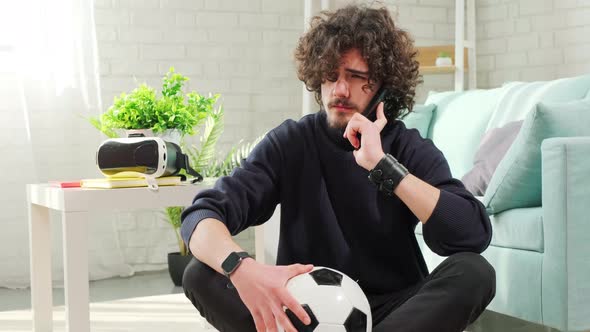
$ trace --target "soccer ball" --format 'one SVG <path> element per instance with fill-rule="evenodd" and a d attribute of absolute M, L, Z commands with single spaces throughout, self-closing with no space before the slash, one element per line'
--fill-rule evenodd
<path fill-rule="evenodd" d="M 308 325 L 303 324 L 290 309 L 286 308 L 286 313 L 296 329 L 300 332 L 370 332 L 372 328 L 372 320 L 369 302 L 359 285 L 346 275 L 336 270 L 324 267 L 315 267 L 311 272 L 302 274 L 290 279 L 286 286 L 291 295 L 302 305 L 310 317 L 312 322 Z"/>

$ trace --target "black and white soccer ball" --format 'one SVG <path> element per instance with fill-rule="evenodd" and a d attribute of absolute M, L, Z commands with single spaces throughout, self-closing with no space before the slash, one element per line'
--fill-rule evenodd
<path fill-rule="evenodd" d="M 305 325 L 295 316 L 291 310 L 286 309 L 286 313 L 298 332 L 368 332 L 372 331 L 372 320 L 369 302 L 359 285 L 346 275 L 336 270 L 324 267 L 315 267 L 311 272 L 302 274 L 290 279 L 286 286 L 291 295 L 302 305 L 312 320 L 311 324 Z M 278 331 L 284 331 L 281 327 Z"/>

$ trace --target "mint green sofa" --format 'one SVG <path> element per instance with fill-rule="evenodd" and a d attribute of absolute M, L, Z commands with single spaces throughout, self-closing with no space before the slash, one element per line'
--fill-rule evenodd
<path fill-rule="evenodd" d="M 528 147 L 538 158 L 525 165 L 533 176 L 520 185 L 517 179 L 508 184 L 497 178 L 500 167 L 509 169 L 502 176 L 513 174 L 503 159 L 491 180 L 497 190 L 507 192 L 501 204 L 495 206 L 494 197 L 477 197 L 486 205 L 493 227 L 493 236 L 490 246 L 483 254 L 494 267 L 497 275 L 497 292 L 488 309 L 493 311 L 564 331 L 590 331 L 590 204 L 590 135 L 577 136 L 590 126 L 590 121 L 575 116 L 579 121 L 568 119 L 577 130 L 560 132 L 559 137 L 549 137 L 536 146 Z M 525 120 L 520 135 L 533 111 L 544 103 L 559 108 L 561 103 L 590 100 L 590 75 L 545 82 L 512 82 L 495 89 L 458 92 L 431 93 L 425 103 L 436 105 L 424 135 L 443 151 L 449 163 L 453 176 L 459 179 L 471 169 L 475 152 L 484 133 L 512 121 Z M 444 259 L 430 251 L 424 242 L 420 223 L 416 230 L 416 236 L 430 271 Z M 512 167 L 522 167 L 522 160 L 512 160 Z M 512 158 L 522 158 L 523 152 L 512 151 Z M 417 125 L 410 119 L 406 119 L 408 128 Z M 506 156 L 511 154 L 514 144 Z"/>

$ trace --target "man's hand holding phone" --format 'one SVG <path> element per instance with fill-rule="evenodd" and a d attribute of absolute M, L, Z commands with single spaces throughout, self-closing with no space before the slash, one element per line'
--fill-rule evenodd
<path fill-rule="evenodd" d="M 347 138 L 354 148 L 353 154 L 358 165 L 368 170 L 373 169 L 382 158 L 384 154 L 381 143 L 380 133 L 388 122 L 384 113 L 384 103 L 380 102 L 377 107 L 377 119 L 373 122 L 363 115 L 359 113 L 355 113 L 348 123 L 344 133 L 343 137 Z M 361 134 L 359 140 L 358 134 Z"/>
<path fill-rule="evenodd" d="M 305 324 L 309 324 L 311 320 L 301 305 L 288 291 L 286 287 L 287 281 L 291 278 L 301 274 L 309 272 L 313 269 L 313 265 L 294 264 L 286 266 L 274 266 L 261 264 L 252 259 L 246 259 L 235 272 L 230 279 L 238 292 L 240 297 L 252 315 L 258 332 L 277 331 L 277 322 L 288 332 L 297 332 L 291 323 L 284 311 L 283 307 L 287 307 Z"/>

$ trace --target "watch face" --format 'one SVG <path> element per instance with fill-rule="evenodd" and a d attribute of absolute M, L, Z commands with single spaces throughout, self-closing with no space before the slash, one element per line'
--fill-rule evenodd
<path fill-rule="evenodd" d="M 241 258 L 237 253 L 233 252 L 224 260 L 222 264 L 222 268 L 225 273 L 229 274 L 235 270 L 237 266 L 241 259 Z"/>

